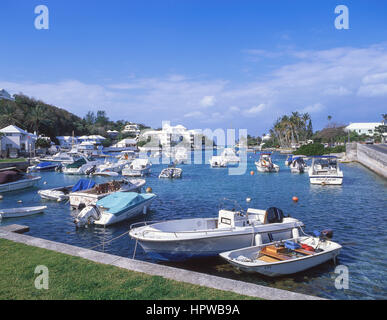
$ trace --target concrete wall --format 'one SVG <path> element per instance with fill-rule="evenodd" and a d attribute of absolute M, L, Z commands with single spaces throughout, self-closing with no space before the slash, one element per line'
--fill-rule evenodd
<path fill-rule="evenodd" d="M 349 160 L 356 161 L 362 164 L 376 173 L 386 178 L 387 178 L 387 154 L 377 151 L 366 145 L 358 143 L 346 143 L 346 158 Z"/>

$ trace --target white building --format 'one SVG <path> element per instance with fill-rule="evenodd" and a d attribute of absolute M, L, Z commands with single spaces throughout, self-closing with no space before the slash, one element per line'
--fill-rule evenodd
<path fill-rule="evenodd" d="M 60 147 L 63 148 L 70 148 L 78 143 L 78 139 L 76 137 L 70 136 L 58 136 L 56 137 L 59 142 Z"/>
<path fill-rule="evenodd" d="M 344 130 L 346 131 L 350 131 L 355 132 L 360 135 L 364 134 L 369 136 L 373 136 L 375 132 L 375 128 L 383 124 L 379 122 L 374 122 L 372 123 L 352 123 L 346 127 L 345 128 Z"/>
<path fill-rule="evenodd" d="M 114 139 L 118 136 L 119 132 L 120 131 L 114 130 L 107 130 L 107 133 L 110 138 Z"/>
<path fill-rule="evenodd" d="M 6 90 L 2 89 L 0 89 L 0 100 L 9 100 L 13 101 L 14 99 Z"/>
<path fill-rule="evenodd" d="M 123 139 L 112 146 L 112 147 L 117 148 L 126 148 L 133 147 L 131 148 L 135 149 L 137 145 L 137 141 L 134 139 Z"/>
<path fill-rule="evenodd" d="M 151 141 L 159 141 L 163 148 L 167 148 L 182 142 L 184 141 L 191 146 L 194 145 L 195 135 L 198 133 L 194 130 L 187 130 L 183 125 L 172 126 L 168 123 L 164 123 L 162 129 L 163 130 L 150 130 L 143 133 L 142 136 L 146 139 L 151 138 Z"/>
<path fill-rule="evenodd" d="M 10 125 L 0 130 L 3 135 L 0 137 L 1 141 L 1 154 L 5 154 L 13 152 L 24 152 L 29 153 L 35 151 L 35 143 L 37 139 L 36 135 L 29 133 L 18 127 L 14 125 Z"/>
<path fill-rule="evenodd" d="M 138 124 L 132 123 L 130 123 L 125 126 L 123 131 L 121 132 L 123 133 L 127 133 L 135 135 L 139 135 L 140 133 L 140 129 Z"/>

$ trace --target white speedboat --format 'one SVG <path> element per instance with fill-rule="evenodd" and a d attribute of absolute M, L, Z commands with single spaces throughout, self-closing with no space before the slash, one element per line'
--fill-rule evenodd
<path fill-rule="evenodd" d="M 271 155 L 270 153 L 262 153 L 259 160 L 255 162 L 256 167 L 259 172 L 279 172 L 280 167 L 276 164 L 272 162 Z"/>
<path fill-rule="evenodd" d="M 125 165 L 125 166 L 122 170 L 122 175 L 125 176 L 134 176 L 141 177 L 150 173 L 150 169 L 152 165 L 150 161 L 147 159 L 134 159 L 129 165 Z"/>
<path fill-rule="evenodd" d="M 319 156 L 317 157 L 313 157 L 312 163 L 308 171 L 310 182 L 311 184 L 332 185 L 341 185 L 343 181 L 343 173 L 340 169 L 337 160 L 336 156 Z"/>
<path fill-rule="evenodd" d="M 80 158 L 80 155 L 78 153 L 70 154 L 64 152 L 60 152 L 50 157 L 40 158 L 40 161 L 47 162 L 59 163 L 64 164 L 69 164 L 73 163 Z"/>
<path fill-rule="evenodd" d="M 125 179 L 121 180 L 114 180 L 109 182 L 96 185 L 93 184 L 91 187 L 84 188 L 80 190 L 76 190 L 72 191 L 69 195 L 70 205 L 72 209 L 78 209 L 87 206 L 91 205 L 95 205 L 97 201 L 109 195 L 118 191 L 125 192 L 140 192 L 142 187 L 145 185 L 146 181 L 143 179 Z M 86 181 L 84 184 L 88 184 Z"/>
<path fill-rule="evenodd" d="M 135 151 L 131 150 L 126 150 L 128 151 L 123 151 L 118 155 L 115 157 L 119 160 L 129 160 L 127 161 L 134 160 L 136 158 L 136 154 Z"/>
<path fill-rule="evenodd" d="M 293 154 L 289 154 L 287 157 L 286 162 L 285 160 L 285 165 L 288 166 L 292 163 L 293 159 Z"/>
<path fill-rule="evenodd" d="M 6 209 L 0 209 L 0 219 L 5 218 L 14 218 L 28 216 L 39 213 L 43 212 L 47 207 L 48 206 L 37 206 L 33 207 L 25 207 Z"/>
<path fill-rule="evenodd" d="M 224 157 L 218 156 L 212 156 L 210 160 L 209 159 L 210 166 L 214 168 L 219 167 L 227 167 L 227 162 L 222 158 Z"/>
<path fill-rule="evenodd" d="M 342 247 L 338 243 L 319 237 L 310 237 L 306 236 L 290 239 L 286 241 L 276 242 L 269 245 L 262 245 L 249 247 L 221 253 L 220 256 L 238 269 L 251 273 L 257 273 L 272 277 L 292 274 L 300 272 L 324 263 L 330 260 L 335 260 Z"/>
<path fill-rule="evenodd" d="M 92 174 L 94 175 L 107 176 L 118 176 L 124 166 L 127 163 L 126 159 L 125 162 L 117 162 L 105 161 L 104 163 L 97 166 Z"/>
<path fill-rule="evenodd" d="M 225 148 L 221 154 L 220 156 L 222 157 L 227 164 L 236 164 L 240 162 L 240 159 L 236 154 L 234 150 L 235 149 L 229 148 Z"/>
<path fill-rule="evenodd" d="M 41 198 L 45 200 L 48 200 L 60 202 L 69 199 L 69 195 L 71 191 L 74 186 L 72 184 L 72 186 L 53 188 L 51 189 L 39 190 L 38 193 Z"/>
<path fill-rule="evenodd" d="M 89 158 L 82 156 L 81 157 L 81 158 L 73 163 L 67 165 L 63 167 L 62 171 L 64 174 L 71 175 L 86 175 L 92 173 L 95 169 L 101 162 L 96 160 L 93 158 Z"/>
<path fill-rule="evenodd" d="M 30 166 L 27 168 L 27 172 L 31 172 L 46 171 L 55 170 L 55 168 L 57 168 L 59 164 L 58 163 L 54 163 L 47 161 L 49 162 L 41 162 L 33 166 Z"/>
<path fill-rule="evenodd" d="M 0 169 L 0 193 L 5 192 L 15 191 L 32 187 L 38 183 L 41 178 L 40 176 L 33 176 L 22 173 L 21 171 L 14 167 L 8 168 Z"/>
<path fill-rule="evenodd" d="M 289 166 L 292 174 L 293 173 L 303 173 L 307 171 L 307 165 L 303 157 L 301 156 L 293 156 L 293 158 L 291 163 Z"/>
<path fill-rule="evenodd" d="M 120 192 L 116 192 L 101 199 L 97 201 L 96 205 L 85 207 L 75 218 L 74 222 L 77 227 L 81 227 L 92 224 L 106 226 L 123 221 L 124 220 L 132 218 L 142 213 L 146 213 L 151 203 L 156 197 L 157 195 L 150 193 Z"/>
<path fill-rule="evenodd" d="M 236 249 L 258 244 L 271 242 L 275 240 L 288 239 L 298 234 L 298 228 L 304 226 L 302 222 L 294 218 L 288 217 L 284 217 L 282 211 L 276 208 L 270 208 L 267 210 L 262 210 L 249 208 L 246 212 L 240 211 L 220 210 L 218 216 L 214 218 L 198 218 L 174 220 L 159 222 L 144 222 L 131 225 L 130 236 L 138 242 L 148 255 L 156 259 L 161 260 L 184 260 L 189 258 L 211 256 L 217 255 L 222 252 Z"/>
<path fill-rule="evenodd" d="M 181 168 L 169 167 L 162 170 L 159 176 L 159 178 L 170 178 L 168 179 L 181 178 L 182 176 L 182 170 Z"/>

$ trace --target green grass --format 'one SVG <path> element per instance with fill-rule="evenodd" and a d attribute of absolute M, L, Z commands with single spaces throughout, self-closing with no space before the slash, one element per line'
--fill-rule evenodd
<path fill-rule="evenodd" d="M 0 163 L 11 162 L 9 163 L 18 162 L 24 162 L 27 160 L 23 158 L 17 158 L 15 159 L 0 159 Z"/>
<path fill-rule="evenodd" d="M 147 300 L 166 300 L 170 299 L 187 300 L 191 299 L 208 300 L 230 300 L 253 299 L 253 298 L 229 292 L 168 280 L 158 276 L 152 276 L 112 266 L 95 263 L 84 259 L 63 254 L 48 250 L 17 243 L 0 238 L 0 300 L 19 299 L 41 299 L 85 299 L 108 300 L 112 299 Z M 49 271 L 49 289 L 36 289 L 34 285 L 35 279 L 38 275 L 33 272 L 38 265 L 45 265 Z"/>

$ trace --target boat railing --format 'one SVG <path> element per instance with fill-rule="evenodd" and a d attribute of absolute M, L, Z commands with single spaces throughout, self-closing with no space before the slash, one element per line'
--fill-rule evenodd
<path fill-rule="evenodd" d="M 152 233 L 160 233 L 166 235 L 172 235 L 172 234 L 176 237 L 174 238 L 179 238 L 179 235 L 194 234 L 200 233 L 205 235 L 217 233 L 217 232 L 232 231 L 236 229 L 235 227 L 232 227 L 228 228 L 215 229 L 207 230 L 209 229 L 201 230 L 183 231 L 179 231 L 171 232 L 173 231 L 168 232 L 160 230 L 145 230 L 141 233 L 144 238 L 145 234 Z"/>

